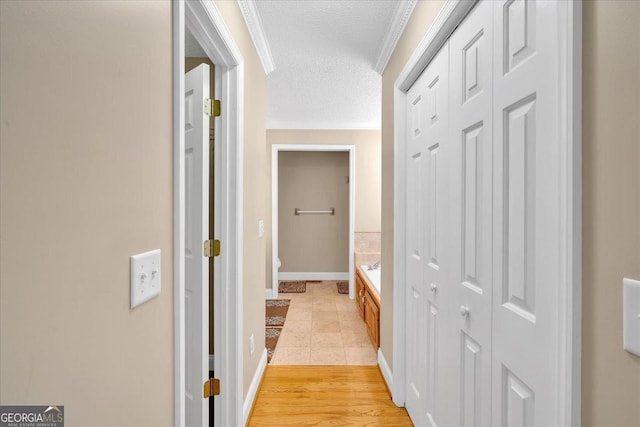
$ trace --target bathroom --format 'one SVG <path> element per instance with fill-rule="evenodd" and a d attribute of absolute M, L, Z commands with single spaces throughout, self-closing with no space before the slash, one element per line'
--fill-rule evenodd
<path fill-rule="evenodd" d="M 267 130 L 269 177 L 271 182 L 267 212 L 273 215 L 267 219 L 267 249 L 266 298 L 291 299 L 291 308 L 286 317 L 283 335 L 278 342 L 273 364 L 295 364 L 376 365 L 379 340 L 375 340 L 367 330 L 363 313 L 358 314 L 359 302 L 364 295 L 358 295 L 356 274 L 371 275 L 379 279 L 368 288 L 379 309 L 380 305 L 381 189 L 381 138 L 379 130 Z M 306 282 L 306 293 L 280 293 L 277 288 L 283 282 Z M 322 197 L 323 191 L 317 187 L 317 180 L 333 186 L 338 195 Z M 283 183 L 298 182 L 297 194 L 287 197 Z M 316 177 L 322 167 L 331 169 L 326 179 Z M 305 176 L 315 174 L 315 181 L 305 184 L 299 183 Z M 349 294 L 339 294 L 335 286 L 341 282 Z M 299 175 L 295 175 L 296 158 L 300 163 Z M 376 264 L 377 269 L 357 268 Z M 322 232 L 323 224 L 330 228 Z"/>

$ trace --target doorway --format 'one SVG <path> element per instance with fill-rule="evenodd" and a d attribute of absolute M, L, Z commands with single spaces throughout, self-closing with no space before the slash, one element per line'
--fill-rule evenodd
<path fill-rule="evenodd" d="M 278 298 L 278 285 L 280 280 L 347 280 L 349 284 L 349 296 L 352 300 L 355 294 L 354 287 L 354 241 L 355 219 L 355 145 L 286 145 L 278 144 L 272 146 L 272 281 L 271 292 L 267 294 L 271 298 Z M 348 186 L 349 190 L 348 207 L 348 276 L 338 275 L 330 273 L 309 272 L 296 275 L 288 275 L 283 277 L 279 276 L 279 228 L 280 224 L 279 211 L 279 156 L 281 152 L 319 153 L 336 152 L 347 152 L 349 157 L 348 178 Z M 331 215 L 331 206 L 314 208 L 307 208 L 300 206 L 298 213 L 308 211 L 320 211 L 329 213 L 311 214 L 314 215 Z"/>
<path fill-rule="evenodd" d="M 354 300 L 355 290 L 354 238 L 355 198 L 355 145 L 272 145 L 272 207 L 274 276 L 271 291 L 276 299 L 266 301 L 269 306 L 287 305 L 286 320 L 279 331 L 268 331 L 279 336 L 270 364 L 275 365 L 376 365 L 378 343 L 371 337 L 363 316 Z M 282 292 L 276 292 L 282 282 Z M 342 264 L 343 268 L 329 267 Z"/>
<path fill-rule="evenodd" d="M 187 300 L 185 278 L 186 267 L 184 258 L 187 234 L 186 226 L 185 157 L 185 36 L 187 28 L 200 45 L 212 63 L 216 64 L 215 92 L 223 107 L 215 129 L 215 164 L 214 191 L 217 196 L 213 208 L 216 220 L 212 232 L 222 243 L 221 255 L 215 259 L 213 295 L 214 299 L 214 347 L 218 350 L 212 365 L 221 383 L 222 393 L 214 399 L 214 425 L 239 425 L 243 423 L 243 408 L 240 330 L 242 307 L 242 267 L 241 263 L 242 245 L 242 214 L 238 200 L 242 200 L 242 133 L 243 100 L 242 95 L 244 66 L 243 59 L 214 3 L 201 0 L 173 3 L 174 29 L 174 219 L 174 332 L 175 342 L 174 377 L 175 426 L 187 426 L 187 413 L 204 421 L 196 425 L 207 425 L 210 408 L 202 395 L 202 384 L 189 384 L 186 359 L 187 349 L 198 358 L 198 366 L 203 367 L 202 382 L 208 379 L 209 363 L 209 334 L 187 335 Z M 208 311 L 204 311 L 197 323 L 208 329 Z M 208 281 L 208 274 L 201 280 L 204 287 Z M 187 397 L 187 386 L 194 392 Z M 194 403 L 193 407 L 186 404 L 188 400 Z M 198 253 L 203 249 L 200 243 Z"/>

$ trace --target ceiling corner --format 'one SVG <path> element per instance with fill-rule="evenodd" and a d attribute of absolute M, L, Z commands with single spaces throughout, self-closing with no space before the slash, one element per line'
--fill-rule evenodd
<path fill-rule="evenodd" d="M 240 9 L 255 47 L 264 70 L 267 75 L 276 69 L 270 48 L 262 23 L 259 13 L 253 0 L 237 0 Z"/>
<path fill-rule="evenodd" d="M 390 23 L 375 64 L 374 69 L 378 74 L 382 75 L 394 51 L 401 36 L 416 5 L 417 0 L 403 0 L 398 2 L 393 16 Z"/>

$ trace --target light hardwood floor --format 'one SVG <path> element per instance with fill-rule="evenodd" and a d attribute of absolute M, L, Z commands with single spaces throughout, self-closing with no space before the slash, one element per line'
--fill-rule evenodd
<path fill-rule="evenodd" d="M 268 365 L 248 426 L 252 427 L 271 426 L 413 426 L 405 409 L 396 407 L 391 400 L 377 366 L 278 366 Z"/>
<path fill-rule="evenodd" d="M 364 321 L 359 316 L 356 303 L 346 295 L 337 293 L 336 281 L 324 281 L 320 283 L 307 283 L 307 293 L 280 293 L 278 299 L 290 299 L 291 301 L 283 329 L 270 364 L 275 365 L 377 365 L 377 354 L 368 335 Z"/>

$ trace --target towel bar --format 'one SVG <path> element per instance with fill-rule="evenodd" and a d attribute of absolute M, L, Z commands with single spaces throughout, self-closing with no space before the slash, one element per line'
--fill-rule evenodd
<path fill-rule="evenodd" d="M 295 215 L 297 216 L 305 214 L 324 214 L 335 215 L 335 208 L 331 208 L 327 210 L 302 210 L 299 208 L 295 208 Z"/>

